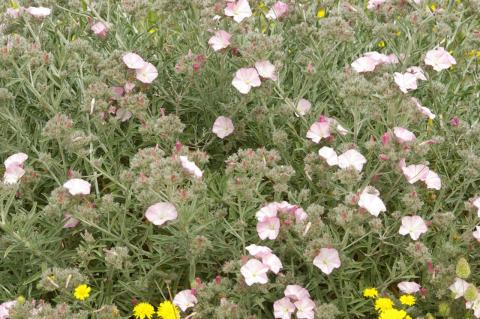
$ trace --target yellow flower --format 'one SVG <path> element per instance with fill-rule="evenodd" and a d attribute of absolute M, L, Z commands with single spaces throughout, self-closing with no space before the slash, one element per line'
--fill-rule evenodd
<path fill-rule="evenodd" d="M 384 48 L 386 45 L 385 41 L 381 40 L 383 41 L 379 41 L 377 45 L 378 45 L 379 48 Z"/>
<path fill-rule="evenodd" d="M 401 31 L 397 31 L 396 34 L 397 37 L 401 36 Z"/>
<path fill-rule="evenodd" d="M 432 12 L 436 11 L 437 7 L 435 3 L 431 3 L 429 6 L 429 7 Z"/>
<path fill-rule="evenodd" d="M 408 315 L 406 315 L 404 319 L 412 319 L 412 317 Z"/>
<path fill-rule="evenodd" d="M 141 302 L 141 303 L 136 304 L 133 310 L 133 314 L 136 319 L 151 319 L 154 314 L 155 313 L 154 308 L 151 304 L 145 302 Z"/>
<path fill-rule="evenodd" d="M 379 315 L 379 319 L 406 319 L 407 313 L 403 310 L 399 310 L 392 308 L 383 312 Z"/>
<path fill-rule="evenodd" d="M 385 311 L 393 308 L 393 301 L 389 298 L 381 297 L 383 298 L 378 298 L 375 302 L 375 310 L 380 311 L 378 312 L 383 312 Z"/>
<path fill-rule="evenodd" d="M 325 17 L 326 15 L 326 10 L 324 8 L 320 8 L 317 12 L 317 16 L 316 14 L 317 18 L 319 18 L 320 19 Z"/>
<path fill-rule="evenodd" d="M 399 299 L 400 301 L 403 305 L 412 306 L 414 305 L 416 300 L 415 296 L 411 295 L 401 295 Z"/>
<path fill-rule="evenodd" d="M 86 299 L 90 296 L 91 289 L 88 285 L 84 284 L 80 284 L 82 285 L 77 286 L 74 291 L 74 297 L 79 300 L 83 300 L 82 301 Z"/>
<path fill-rule="evenodd" d="M 163 301 L 159 306 L 157 311 L 157 315 L 162 319 L 180 319 L 180 312 L 177 306 L 172 303 L 173 302 L 167 301 Z"/>
<path fill-rule="evenodd" d="M 376 298 L 378 296 L 378 292 L 376 288 L 367 288 L 363 290 L 363 296 L 367 298 Z"/>

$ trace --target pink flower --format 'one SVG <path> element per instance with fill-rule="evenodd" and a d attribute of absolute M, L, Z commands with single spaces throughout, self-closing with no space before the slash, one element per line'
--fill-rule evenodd
<path fill-rule="evenodd" d="M 338 166 L 343 169 L 352 168 L 356 169 L 358 172 L 362 172 L 363 166 L 367 161 L 365 157 L 360 153 L 353 149 L 351 149 L 338 156 Z"/>
<path fill-rule="evenodd" d="M 80 222 L 79 220 L 75 218 L 71 215 L 67 213 L 64 214 L 64 219 L 63 221 L 65 222 L 63 226 L 63 228 L 72 228 L 76 227 L 79 223 Z"/>
<path fill-rule="evenodd" d="M 214 51 L 218 51 L 226 48 L 231 44 L 230 40 L 232 36 L 231 34 L 223 30 L 219 30 L 215 32 L 215 34 L 209 39 L 208 43 L 212 48 Z"/>
<path fill-rule="evenodd" d="M 287 15 L 288 13 L 289 8 L 288 4 L 285 3 L 281 1 L 277 1 L 272 7 L 266 15 L 267 20 L 268 19 L 274 19 L 272 20 L 278 19 Z"/>
<path fill-rule="evenodd" d="M 152 83 L 158 76 L 158 72 L 156 68 L 153 64 L 146 62 L 142 68 L 138 69 L 136 69 L 136 79 L 143 83 L 148 84 Z"/>
<path fill-rule="evenodd" d="M 458 127 L 460 124 L 460 120 L 459 118 L 455 116 L 455 117 L 452 118 L 449 123 L 454 127 Z"/>
<path fill-rule="evenodd" d="M 449 287 L 449 290 L 453 292 L 455 296 L 454 298 L 457 299 L 463 297 L 469 285 L 469 283 L 462 279 L 458 278 L 456 278 L 454 283 Z"/>
<path fill-rule="evenodd" d="M 341 267 L 341 263 L 337 249 L 331 248 L 322 248 L 317 256 L 313 259 L 313 264 L 317 267 L 324 273 L 328 275 L 333 271 L 333 269 Z"/>
<path fill-rule="evenodd" d="M 13 8 L 7 8 L 6 11 L 6 15 L 10 17 L 11 18 L 15 19 L 19 18 L 22 13 L 23 13 L 24 9 L 25 8 L 21 7 L 17 9 Z M 1 319 L 1 315 L 0 317 Z"/>
<path fill-rule="evenodd" d="M 21 153 L 16 153 L 8 157 L 4 162 L 5 169 L 6 168 L 13 165 L 19 166 L 22 166 L 24 162 L 28 159 L 28 155 L 20 152 Z"/>
<path fill-rule="evenodd" d="M 215 121 L 213 125 L 212 132 L 222 139 L 228 136 L 233 133 L 234 129 L 234 126 L 232 121 L 229 117 L 219 116 Z"/>
<path fill-rule="evenodd" d="M 433 120 L 434 118 L 435 120 L 436 115 L 432 113 L 430 109 L 421 105 L 418 99 L 417 99 L 413 97 L 411 99 L 415 104 L 418 110 L 419 111 L 428 118 Z"/>
<path fill-rule="evenodd" d="M 173 304 L 177 305 L 182 311 L 186 311 L 187 309 L 196 306 L 194 305 L 198 303 L 198 301 L 195 295 L 193 294 L 191 289 L 187 289 L 181 291 L 176 294 L 173 300 Z"/>
<path fill-rule="evenodd" d="M 63 187 L 67 189 L 70 194 L 74 196 L 77 195 L 86 195 L 90 194 L 90 192 L 91 184 L 88 182 L 82 179 L 76 178 L 69 180 L 63 184 Z"/>
<path fill-rule="evenodd" d="M 479 218 L 480 216 L 480 197 L 475 197 L 477 198 L 474 198 L 472 202 L 473 206 L 477 208 L 477 213 Z"/>
<path fill-rule="evenodd" d="M 418 240 L 421 234 L 426 233 L 428 228 L 426 224 L 423 219 L 419 216 L 414 215 L 416 216 L 406 216 L 402 218 L 402 224 L 399 230 L 399 234 L 404 235 L 410 235 L 411 239 L 414 240 Z"/>
<path fill-rule="evenodd" d="M 480 226 L 476 226 L 476 230 L 472 233 L 473 237 L 479 242 L 480 242 Z"/>
<path fill-rule="evenodd" d="M 426 56 L 424 61 L 426 65 L 428 65 L 432 66 L 434 70 L 438 72 L 451 67 L 451 66 L 456 64 L 456 60 L 442 47 L 438 47 L 427 52 Z"/>
<path fill-rule="evenodd" d="M 428 189 L 433 189 L 440 190 L 441 188 L 441 180 L 437 173 L 436 173 L 431 170 L 430 169 L 426 177 L 423 181 L 425 182 Z"/>
<path fill-rule="evenodd" d="M 154 225 L 161 226 L 168 221 L 171 221 L 177 219 L 178 215 L 177 211 L 174 205 L 168 202 L 158 202 L 148 207 L 145 213 L 145 216 L 149 222 L 153 223 Z"/>
<path fill-rule="evenodd" d="M 277 202 L 272 202 L 274 203 L 269 203 L 269 204 L 263 207 L 256 213 L 256 217 L 258 221 L 263 221 L 269 218 L 275 217 L 277 216 L 278 204 Z"/>
<path fill-rule="evenodd" d="M 252 16 L 252 12 L 249 4 L 247 0 L 239 0 L 236 2 L 231 2 L 227 3 L 227 7 L 224 9 L 224 13 L 226 16 L 230 16 L 238 23 L 242 22 L 244 19 Z"/>
<path fill-rule="evenodd" d="M 334 166 L 338 165 L 338 158 L 337 154 L 333 148 L 328 147 L 324 146 L 319 151 L 319 156 L 326 160 L 326 161 L 329 166 Z"/>
<path fill-rule="evenodd" d="M 311 102 L 308 101 L 308 100 L 301 98 L 303 99 L 300 99 L 298 103 L 297 103 L 295 115 L 298 117 L 300 116 L 304 116 L 310 111 L 311 107 Z"/>
<path fill-rule="evenodd" d="M 284 291 L 284 295 L 294 301 L 297 301 L 310 298 L 310 294 L 309 294 L 308 290 L 298 285 L 288 285 Z"/>
<path fill-rule="evenodd" d="M 420 180 L 425 180 L 428 174 L 429 170 L 429 168 L 425 165 L 421 164 L 419 165 L 411 165 L 404 167 L 402 167 L 402 171 L 405 176 L 410 184 L 414 184 L 416 182 Z"/>
<path fill-rule="evenodd" d="M 240 93 L 245 94 L 249 93 L 252 87 L 258 87 L 262 84 L 258 73 L 255 68 L 242 68 L 237 71 L 233 80 L 232 79 L 232 84 Z"/>
<path fill-rule="evenodd" d="M 294 304 L 297 309 L 297 311 L 296 315 L 298 319 L 314 319 L 314 314 L 315 304 L 312 300 L 308 298 L 305 298 L 295 302 Z"/>
<path fill-rule="evenodd" d="M 275 67 L 273 64 L 266 60 L 262 61 L 259 61 L 255 63 L 255 67 L 261 77 L 266 79 L 270 79 L 274 81 L 278 80 L 277 79 L 277 76 L 275 72 Z"/>
<path fill-rule="evenodd" d="M 400 127 L 394 127 L 394 134 L 400 144 L 403 144 L 412 142 L 416 140 L 416 138 L 415 134 L 408 130 L 404 128 Z"/>
<path fill-rule="evenodd" d="M 419 291 L 421 287 L 421 286 L 415 282 L 410 282 L 404 281 L 402 282 L 401 282 L 397 285 L 401 292 L 405 294 L 413 294 Z"/>
<path fill-rule="evenodd" d="M 264 257 L 272 253 L 271 249 L 269 247 L 263 246 L 258 246 L 254 244 L 252 244 L 244 248 L 249 252 L 249 254 L 255 257 L 260 258 Z"/>
<path fill-rule="evenodd" d="M 371 10 L 374 9 L 378 9 L 381 5 L 385 3 L 385 0 L 369 0 L 367 6 L 367 8 Z"/>
<path fill-rule="evenodd" d="M 201 178 L 203 175 L 203 173 L 197 165 L 193 162 L 189 160 L 187 156 L 180 156 L 179 159 L 180 157 L 181 166 L 190 174 L 197 178 Z"/>
<path fill-rule="evenodd" d="M 413 74 L 408 72 L 403 74 L 396 72 L 394 74 L 394 80 L 395 82 L 403 93 L 407 93 L 409 90 L 413 90 L 417 89 L 417 77 Z"/>
<path fill-rule="evenodd" d="M 278 274 L 279 272 L 283 267 L 283 266 L 280 259 L 274 254 L 272 253 L 268 253 L 270 254 L 265 255 L 262 257 L 261 258 L 262 263 L 268 267 L 270 271 L 271 271 L 275 274 Z"/>
<path fill-rule="evenodd" d="M 15 165 L 10 165 L 6 170 L 4 174 L 4 184 L 9 185 L 16 184 L 25 173 L 25 171 L 21 166 Z"/>
<path fill-rule="evenodd" d="M 11 300 L 13 301 L 7 301 L 0 304 L 0 319 L 8 319 L 10 314 L 9 315 L 9 310 L 16 305 L 17 301 Z"/>
<path fill-rule="evenodd" d="M 259 235 L 260 239 L 264 240 L 267 238 L 271 240 L 272 240 L 276 239 L 279 233 L 280 225 L 280 219 L 276 217 L 271 217 L 258 222 L 256 227 L 258 235 Z"/>
<path fill-rule="evenodd" d="M 135 70 L 144 68 L 147 62 L 146 62 L 137 54 L 130 52 L 123 55 L 122 59 L 126 66 L 130 69 L 135 69 Z"/>
<path fill-rule="evenodd" d="M 378 216 L 380 212 L 385 212 L 386 208 L 382 200 L 381 200 L 379 191 L 375 187 L 367 186 L 362 192 L 359 199 L 358 203 L 359 207 L 366 209 L 370 214 L 376 217 Z"/>
<path fill-rule="evenodd" d="M 26 9 L 26 11 L 27 13 L 37 18 L 44 18 L 50 15 L 51 14 L 51 10 L 50 8 L 40 7 L 30 7 Z"/>
<path fill-rule="evenodd" d="M 416 77 L 418 81 L 419 80 L 427 80 L 427 79 L 423 71 L 420 67 L 414 66 L 407 68 L 406 72 L 409 73 L 410 73 Z"/>
<path fill-rule="evenodd" d="M 281 299 L 274 302 L 273 306 L 274 310 L 274 318 L 285 319 L 290 319 L 296 308 L 294 304 L 292 303 L 288 297 L 285 297 Z"/>
<path fill-rule="evenodd" d="M 263 284 L 268 282 L 267 272 L 269 271 L 269 268 L 257 259 L 250 259 L 246 264 L 241 267 L 240 271 L 244 278 L 247 285 L 250 286 L 256 283 Z"/>
<path fill-rule="evenodd" d="M 365 53 L 362 57 L 361 57 L 354 61 L 351 65 L 354 70 L 358 73 L 370 72 L 374 71 L 377 66 L 384 64 L 391 64 L 398 63 L 398 58 L 393 54 L 387 56 L 387 55 L 382 54 L 375 51 Z"/>
<path fill-rule="evenodd" d="M 311 125 L 311 126 L 307 132 L 306 138 L 310 139 L 315 143 L 319 143 L 321 139 L 330 137 L 331 133 L 330 128 L 330 123 L 327 121 L 318 121 Z"/>
<path fill-rule="evenodd" d="M 109 30 L 106 24 L 102 22 L 98 22 L 94 24 L 91 27 L 92 32 L 97 36 L 101 38 L 105 38 L 107 35 L 108 30 Z"/>

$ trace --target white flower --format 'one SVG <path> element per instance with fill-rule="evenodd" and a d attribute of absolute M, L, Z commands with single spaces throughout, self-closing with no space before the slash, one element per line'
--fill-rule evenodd
<path fill-rule="evenodd" d="M 64 183 L 63 187 L 67 189 L 71 195 L 75 196 L 76 195 L 86 195 L 90 194 L 91 184 L 88 182 L 82 179 L 74 178 L 75 179 L 71 179 Z"/>
<path fill-rule="evenodd" d="M 386 208 L 383 202 L 379 196 L 380 195 L 379 191 L 375 188 L 368 185 L 363 191 L 360 196 L 358 203 L 359 207 L 366 209 L 370 214 L 377 217 L 380 212 L 385 212 Z"/>
<path fill-rule="evenodd" d="M 203 175 L 203 173 L 197 165 L 193 162 L 189 160 L 188 160 L 187 156 L 180 156 L 180 161 L 183 168 L 189 173 L 197 178 L 201 178 Z"/>
<path fill-rule="evenodd" d="M 145 213 L 146 219 L 155 225 L 160 226 L 167 222 L 167 221 L 171 221 L 177 219 L 178 214 L 176 209 L 174 205 L 168 202 L 160 202 L 149 206 Z"/>
<path fill-rule="evenodd" d="M 333 269 L 341 267 L 341 263 L 338 252 L 336 249 L 332 248 L 322 248 L 318 254 L 314 259 L 313 264 L 317 267 L 323 272 L 328 275 L 329 274 L 333 271 Z"/>
<path fill-rule="evenodd" d="M 244 278 L 247 285 L 250 286 L 255 283 L 264 284 L 268 282 L 267 272 L 269 271 L 269 268 L 257 259 L 250 259 L 246 264 L 241 267 L 240 271 Z"/>
<path fill-rule="evenodd" d="M 406 216 L 402 218 L 402 224 L 399 230 L 399 234 L 404 235 L 410 235 L 411 239 L 414 240 L 418 240 L 421 234 L 426 233 L 428 229 L 426 224 L 423 219 L 419 216 Z"/>
<path fill-rule="evenodd" d="M 174 298 L 173 300 L 173 304 L 177 305 L 182 311 L 186 311 L 189 307 L 194 307 L 197 302 L 198 304 L 198 301 L 195 295 L 194 296 L 191 289 L 186 289 L 188 290 L 183 290 L 177 293 Z"/>

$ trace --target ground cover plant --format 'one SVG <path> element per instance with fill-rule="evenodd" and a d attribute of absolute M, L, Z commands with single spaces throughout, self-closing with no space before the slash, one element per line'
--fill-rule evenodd
<path fill-rule="evenodd" d="M 0 3 L 0 155 L 3 179 L 0 188 L 0 319 L 62 318 L 165 318 L 305 318 L 309 319 L 350 318 L 408 319 L 413 318 L 480 318 L 480 222 L 480 17 L 478 0 L 259 1 L 255 0 L 11 0 Z"/>

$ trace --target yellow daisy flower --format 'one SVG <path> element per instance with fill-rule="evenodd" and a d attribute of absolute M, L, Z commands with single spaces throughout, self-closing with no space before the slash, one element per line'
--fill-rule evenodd
<path fill-rule="evenodd" d="M 379 319 L 405 319 L 407 315 L 407 313 L 403 310 L 398 310 L 393 308 L 385 311 L 380 314 Z"/>
<path fill-rule="evenodd" d="M 416 300 L 415 296 L 411 295 L 401 295 L 399 299 L 401 303 L 408 306 L 412 306 L 414 305 Z"/>
<path fill-rule="evenodd" d="M 159 306 L 157 311 L 157 315 L 162 319 L 180 319 L 180 312 L 177 306 L 175 305 L 170 301 L 163 301 Z"/>
<path fill-rule="evenodd" d="M 383 298 L 378 298 L 375 302 L 375 310 L 380 311 L 378 312 L 383 312 L 385 311 L 393 308 L 393 302 L 390 298 L 382 297 Z"/>
<path fill-rule="evenodd" d="M 363 296 L 367 298 L 376 298 L 378 296 L 378 292 L 376 288 L 367 288 L 363 290 Z"/>
<path fill-rule="evenodd" d="M 136 319 L 151 319 L 155 312 L 154 307 L 150 304 L 145 302 L 141 302 L 141 303 L 136 304 L 133 310 L 133 314 Z"/>
<path fill-rule="evenodd" d="M 86 299 L 90 296 L 91 289 L 88 285 L 84 284 L 80 284 L 82 285 L 77 286 L 74 291 L 74 297 L 79 300 L 83 300 L 82 301 Z"/>
<path fill-rule="evenodd" d="M 317 12 L 317 18 L 319 18 L 320 19 L 325 17 L 326 15 L 326 10 L 324 8 L 320 8 Z"/>

